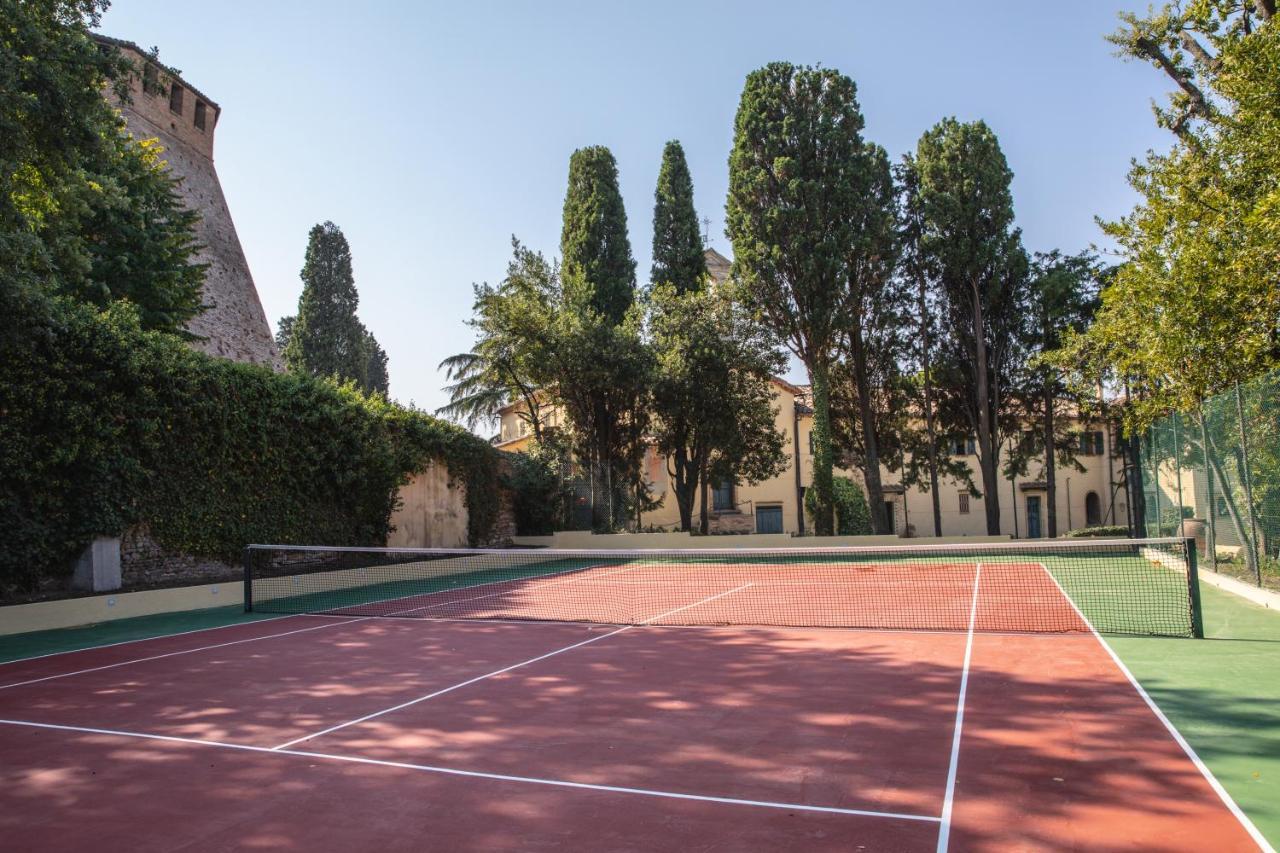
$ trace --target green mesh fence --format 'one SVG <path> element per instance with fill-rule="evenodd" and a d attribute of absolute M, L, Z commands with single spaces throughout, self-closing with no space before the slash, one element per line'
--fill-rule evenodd
<path fill-rule="evenodd" d="M 1207 400 L 1199 411 L 1172 415 L 1155 423 L 1144 438 L 1143 481 L 1146 500 L 1146 523 L 1149 536 L 1193 536 L 1202 554 L 1201 567 L 1235 576 L 1261 586 L 1280 589 L 1280 370 Z"/>

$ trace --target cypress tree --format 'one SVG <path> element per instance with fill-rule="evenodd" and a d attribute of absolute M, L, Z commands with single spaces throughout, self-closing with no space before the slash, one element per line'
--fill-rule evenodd
<path fill-rule="evenodd" d="M 369 354 L 365 339 L 365 329 L 357 318 L 358 295 L 354 284 L 350 247 L 340 229 L 331 221 L 311 228 L 301 277 L 304 283 L 297 316 L 292 324 L 290 337 L 283 354 L 289 370 L 345 380 L 354 380 L 362 387 L 366 386 Z"/>
<path fill-rule="evenodd" d="M 576 150 L 571 157 L 568 186 L 564 206 L 561 244 L 562 262 L 561 274 L 566 292 L 576 309 L 590 308 L 612 325 L 620 324 L 634 300 L 636 282 L 635 263 L 629 242 L 625 210 L 619 189 L 616 162 L 608 148 L 600 145 Z"/>
<path fill-rule="evenodd" d="M 653 223 L 653 263 L 650 277 L 653 284 L 671 283 L 679 294 L 700 289 L 707 274 L 707 269 L 693 201 L 693 185 L 683 149 L 678 141 L 672 140 L 666 144 L 656 187 Z"/>

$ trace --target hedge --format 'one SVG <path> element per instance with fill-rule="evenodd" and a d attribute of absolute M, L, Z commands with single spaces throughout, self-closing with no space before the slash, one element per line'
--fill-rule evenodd
<path fill-rule="evenodd" d="M 7 532 L 0 554 L 0 594 L 29 591 L 69 575 L 74 557 L 94 535 L 117 535 L 143 521 L 164 547 L 192 555 L 235 561 L 246 542 L 383 545 L 400 486 L 431 459 L 444 459 L 454 480 L 465 483 L 472 543 L 487 539 L 497 516 L 499 480 L 498 453 L 466 430 L 332 382 L 214 358 L 195 351 L 174 336 L 141 330 L 135 310 L 119 305 L 104 312 L 5 284 L 0 291 L 0 512 Z"/>
<path fill-rule="evenodd" d="M 1105 538 L 1124 538 L 1129 536 L 1129 529 L 1124 526 L 1096 526 L 1092 527 L 1079 528 L 1066 532 L 1063 536 L 1071 538 L 1090 538 L 1094 537 Z"/>

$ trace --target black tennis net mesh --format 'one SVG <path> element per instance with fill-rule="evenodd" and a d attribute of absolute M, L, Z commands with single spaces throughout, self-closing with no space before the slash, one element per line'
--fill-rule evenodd
<path fill-rule="evenodd" d="M 1182 636 L 1199 636 L 1199 603 L 1193 550 L 1181 539 L 1027 542 L 839 548 L 636 550 L 471 549 L 398 549 L 252 545 L 245 552 L 246 609 L 274 613 L 396 617 L 447 620 L 532 620 L 644 625 L 740 625 L 937 630 L 1009 632 L 1101 632 Z"/>

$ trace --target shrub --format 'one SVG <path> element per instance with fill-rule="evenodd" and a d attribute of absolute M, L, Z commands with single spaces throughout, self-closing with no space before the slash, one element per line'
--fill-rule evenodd
<path fill-rule="evenodd" d="M 1127 527 L 1123 526 L 1096 526 L 1076 529 L 1063 534 L 1067 537 L 1076 538 L 1086 538 L 1090 537 L 1107 538 L 1119 538 L 1128 537 L 1129 531 Z"/>
<path fill-rule="evenodd" d="M 547 535 L 553 533 L 561 516 L 565 490 L 560 476 L 561 458 L 554 450 L 534 444 L 527 453 L 509 454 L 510 467 L 506 482 L 511 491 L 517 535 Z"/>
<path fill-rule="evenodd" d="M 868 535 L 872 532 L 869 509 L 863 490 L 850 478 L 837 476 L 832 484 L 836 518 L 836 535 Z M 805 510 L 811 517 L 816 511 L 816 499 L 814 491 L 810 489 L 805 492 Z"/>
<path fill-rule="evenodd" d="M 43 581 L 65 578 L 78 551 L 95 535 L 118 536 L 126 527 L 145 521 L 160 544 L 175 551 L 234 562 L 247 542 L 383 545 L 400 486 L 432 457 L 445 460 L 453 477 L 465 485 L 472 542 L 483 540 L 492 529 L 498 506 L 497 451 L 464 430 L 346 386 L 219 359 L 193 351 L 175 336 L 142 330 L 135 311 L 120 303 L 103 312 L 20 288 L 4 288 L 0 302 L 0 508 L 8 539 L 0 554 L 0 595 L 37 589 Z"/>

